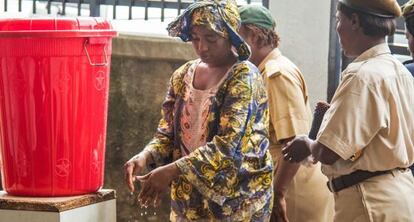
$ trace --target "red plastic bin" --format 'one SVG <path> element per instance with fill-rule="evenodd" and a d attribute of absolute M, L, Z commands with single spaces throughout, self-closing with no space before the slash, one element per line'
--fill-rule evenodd
<path fill-rule="evenodd" d="M 66 196 L 84 194 L 97 191 L 103 184 L 109 80 L 110 60 L 112 49 L 112 38 L 117 35 L 108 21 L 98 18 L 32 18 L 30 19 L 0 19 L 0 147 L 1 153 L 0 163 L 3 187 L 9 194 L 23 196 Z"/>

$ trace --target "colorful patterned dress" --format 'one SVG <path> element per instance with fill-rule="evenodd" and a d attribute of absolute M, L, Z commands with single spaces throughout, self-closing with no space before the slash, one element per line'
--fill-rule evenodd
<path fill-rule="evenodd" d="M 171 221 L 178 221 L 196 220 L 201 221 L 268 221 L 273 202 L 272 173 L 272 159 L 268 149 L 268 108 L 266 92 L 259 72 L 256 67 L 249 62 L 245 61 L 238 62 L 232 66 L 224 79 L 213 94 L 209 98 L 206 117 L 207 121 L 204 125 L 206 142 L 195 149 L 186 147 L 183 141 L 185 120 L 184 107 L 191 102 L 189 92 L 192 86 L 192 74 L 199 61 L 195 60 L 187 63 L 174 72 L 165 100 L 162 106 L 162 116 L 158 128 L 157 133 L 145 149 L 150 152 L 157 166 L 165 165 L 174 161 L 181 172 L 180 177 L 171 184 Z"/>

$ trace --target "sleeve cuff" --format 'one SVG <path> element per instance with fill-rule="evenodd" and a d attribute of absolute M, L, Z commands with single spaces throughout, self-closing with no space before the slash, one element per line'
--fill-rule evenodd
<path fill-rule="evenodd" d="M 347 160 L 355 153 L 353 149 L 352 150 L 352 146 L 342 141 L 343 140 L 335 135 L 336 134 L 322 132 L 319 136 L 318 135 L 317 141 L 325 146 L 334 152 L 342 158 L 342 159 Z"/>
<path fill-rule="evenodd" d="M 281 119 L 274 122 L 274 128 L 276 135 L 278 141 L 292 137 L 298 135 L 308 134 L 310 127 L 310 123 L 309 119 L 302 119 L 292 116 L 288 116 L 286 117 Z"/>
<path fill-rule="evenodd" d="M 201 179 L 194 173 L 191 162 L 188 158 L 185 157 L 180 159 L 175 162 L 176 166 L 178 167 L 182 174 L 181 175 L 187 179 L 198 191 L 208 199 L 210 199 L 222 207 L 224 203 L 226 199 L 227 198 L 222 195 L 221 195 L 213 189 L 207 186 L 206 186 L 205 182 L 201 181 Z M 212 188 L 213 184 L 211 184 Z"/>

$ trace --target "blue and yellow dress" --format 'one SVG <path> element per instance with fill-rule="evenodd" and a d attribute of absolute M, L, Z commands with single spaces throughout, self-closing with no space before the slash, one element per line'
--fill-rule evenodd
<path fill-rule="evenodd" d="M 264 221 L 269 220 L 273 202 L 272 167 L 272 159 L 268 149 L 268 108 L 266 92 L 258 69 L 248 61 L 240 61 L 233 65 L 228 72 L 226 79 L 222 82 L 214 96 L 210 97 L 210 104 L 208 112 L 206 132 L 207 138 L 205 144 L 195 149 L 187 155 L 182 152 L 186 149 L 182 139 L 183 133 L 181 121 L 185 104 L 189 102 L 186 93 L 192 87 L 184 79 L 190 74 L 189 70 L 198 60 L 194 60 L 185 64 L 173 73 L 165 100 L 162 105 L 162 116 L 155 136 L 144 149 L 150 152 L 157 166 L 165 165 L 174 161 L 182 173 L 171 185 L 171 221 L 199 220 L 216 221 Z"/>

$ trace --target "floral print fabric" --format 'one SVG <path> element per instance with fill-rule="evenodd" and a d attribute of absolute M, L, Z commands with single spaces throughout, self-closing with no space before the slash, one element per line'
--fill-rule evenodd
<path fill-rule="evenodd" d="M 269 143 L 267 127 L 269 123 L 267 98 L 262 79 L 256 67 L 247 61 L 238 62 L 229 70 L 228 75 L 219 88 L 215 96 L 211 97 L 211 104 L 209 110 L 207 127 L 208 135 L 205 144 L 197 148 L 188 155 L 182 154 L 182 131 L 180 121 L 184 104 L 188 102 L 185 95 L 189 88 L 188 82 L 184 81 L 192 64 L 198 61 L 191 61 L 178 69 L 172 76 L 166 98 L 162 106 L 162 118 L 159 123 L 157 133 L 145 149 L 151 153 L 157 167 L 175 161 L 181 172 L 180 177 L 171 184 L 171 221 L 199 220 L 216 221 L 263 221 L 268 220 L 272 206 L 272 160 L 268 148 Z"/>

